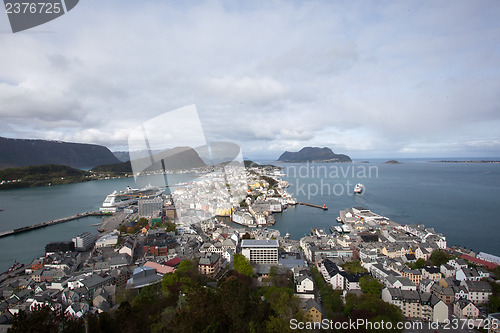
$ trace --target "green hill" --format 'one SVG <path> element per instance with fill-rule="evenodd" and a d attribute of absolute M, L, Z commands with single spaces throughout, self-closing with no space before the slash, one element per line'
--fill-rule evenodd
<path fill-rule="evenodd" d="M 11 168 L 0 170 L 0 189 L 7 189 L 29 187 L 53 185 L 80 182 L 95 179 L 89 172 L 72 168 L 64 165 L 41 165 L 39 166 L 34 166 Z"/>

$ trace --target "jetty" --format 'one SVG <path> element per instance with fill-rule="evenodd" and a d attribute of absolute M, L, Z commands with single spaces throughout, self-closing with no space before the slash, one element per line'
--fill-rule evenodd
<path fill-rule="evenodd" d="M 32 225 L 22 227 L 11 230 L 0 232 L 0 238 L 3 237 L 12 235 L 24 232 L 57 224 L 89 216 L 103 216 L 111 214 L 99 211 L 90 211 L 62 218 L 61 218 Z"/>
<path fill-rule="evenodd" d="M 298 202 L 295 204 L 300 205 L 307 206 L 317 208 L 319 208 L 324 210 L 328 210 L 328 208 L 325 203 L 323 206 L 322 206 L 309 203 L 299 202 Z"/>

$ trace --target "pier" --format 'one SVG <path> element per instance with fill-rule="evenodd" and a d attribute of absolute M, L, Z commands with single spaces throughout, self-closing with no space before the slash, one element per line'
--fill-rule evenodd
<path fill-rule="evenodd" d="M 60 223 L 66 222 L 77 219 L 89 216 L 100 216 L 109 215 L 111 214 L 98 211 L 90 211 L 66 217 L 54 220 L 48 221 L 33 225 L 27 226 L 22 227 L 11 230 L 0 232 L 0 237 L 4 237 L 36 229 L 41 228 Z"/>
<path fill-rule="evenodd" d="M 328 210 L 328 207 L 324 204 L 323 206 L 307 203 L 302 202 L 298 202 L 295 204 L 300 205 L 307 206 L 317 208 L 323 209 L 324 210 Z"/>

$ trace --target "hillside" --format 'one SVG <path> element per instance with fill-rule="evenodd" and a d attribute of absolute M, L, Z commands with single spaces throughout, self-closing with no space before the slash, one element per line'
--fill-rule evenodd
<path fill-rule="evenodd" d="M 310 162 L 353 162 L 349 156 L 342 154 L 335 154 L 331 149 L 326 147 L 322 148 L 316 147 L 303 147 L 300 151 L 296 152 L 291 152 L 285 151 L 278 159 L 278 161 L 283 162 L 293 162 L 297 163 Z"/>
<path fill-rule="evenodd" d="M 0 137 L 0 169 L 28 166 L 53 164 L 69 166 L 75 168 L 91 168 L 98 165 L 118 163 L 119 161 L 108 148 L 98 145 L 41 140 L 19 139 L 12 139 Z"/>
<path fill-rule="evenodd" d="M 28 187 L 42 186 L 80 182 L 95 179 L 88 172 L 61 165 L 41 165 L 39 166 L 29 166 L 25 167 L 11 168 L 0 170 L 0 189 L 6 189 Z"/>
<path fill-rule="evenodd" d="M 165 151 L 158 152 L 151 157 L 141 157 L 145 154 L 138 155 L 142 158 L 137 158 L 133 160 L 134 166 L 139 170 L 134 170 L 135 172 L 142 171 L 146 172 L 150 171 L 163 170 L 163 166 L 167 171 L 186 170 L 207 166 L 206 165 L 195 150 L 189 147 L 176 147 L 176 148 L 164 150 Z M 98 166 L 93 168 L 92 171 L 103 173 L 113 173 L 117 174 L 132 173 L 132 165 L 130 160 L 125 162 L 108 164 Z M 150 162 L 152 158 L 153 163 Z"/>

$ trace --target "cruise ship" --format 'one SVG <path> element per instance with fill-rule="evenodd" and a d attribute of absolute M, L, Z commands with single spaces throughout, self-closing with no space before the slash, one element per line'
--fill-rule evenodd
<path fill-rule="evenodd" d="M 354 193 L 359 194 L 363 191 L 363 185 L 359 183 L 357 184 L 356 185 L 354 189 Z"/>
<path fill-rule="evenodd" d="M 99 211 L 108 212 L 115 212 L 119 207 L 123 207 L 136 202 L 141 198 L 150 198 L 159 196 L 164 192 L 160 188 L 153 186 L 149 185 L 144 188 L 140 189 L 134 189 L 129 186 L 127 186 L 126 190 L 119 192 L 115 191 L 107 196 L 102 205 Z"/>

